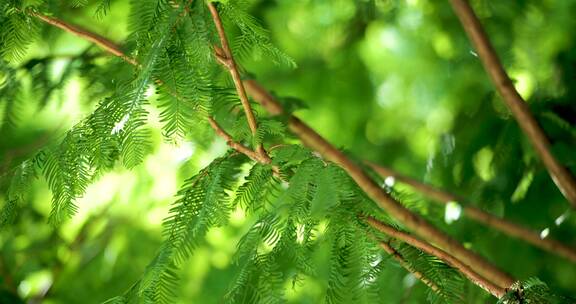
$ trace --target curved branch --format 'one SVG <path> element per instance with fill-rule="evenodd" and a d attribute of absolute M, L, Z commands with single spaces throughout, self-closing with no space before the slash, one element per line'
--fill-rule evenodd
<path fill-rule="evenodd" d="M 500 298 L 506 294 L 506 289 L 495 284 L 478 273 L 470 267 L 450 254 L 423 241 L 407 233 L 398 230 L 390 226 L 380 222 L 374 218 L 368 217 L 366 220 L 370 225 L 379 231 L 390 236 L 391 237 L 402 241 L 430 255 L 432 255 L 440 259 L 452 267 L 460 271 L 464 276 L 477 285 L 494 296 Z"/>
<path fill-rule="evenodd" d="M 215 25 L 220 41 L 222 49 L 216 47 L 215 51 L 217 59 L 228 69 L 233 79 L 239 97 L 245 112 L 249 126 L 253 135 L 256 135 L 257 131 L 257 122 L 247 96 L 246 91 L 242 83 L 241 77 L 236 63 L 229 45 L 223 25 L 217 9 L 213 2 L 206 2 Z"/>
<path fill-rule="evenodd" d="M 453 8 L 460 20 L 467 34 L 474 45 L 485 69 L 508 107 L 511 111 L 519 125 L 534 147 L 537 153 L 542 160 L 552 179 L 564 196 L 575 209 L 576 207 L 576 179 L 573 174 L 556 159 L 550 150 L 550 143 L 544 132 L 533 116 L 527 104 L 523 99 L 515 88 L 511 80 L 504 69 L 479 20 L 466 0 L 450 0 Z"/>
<path fill-rule="evenodd" d="M 208 2 L 207 4 L 219 36 L 222 48 L 215 47 L 215 54 L 218 61 L 224 65 L 229 71 L 233 79 L 237 92 L 242 104 L 253 137 L 255 137 L 257 133 L 257 122 L 246 93 L 238 68 L 227 39 L 226 34 L 218 11 L 213 2 Z M 269 158 L 261 143 L 256 148 L 256 152 L 261 155 L 262 158 Z"/>
<path fill-rule="evenodd" d="M 289 120 L 289 128 L 301 138 L 302 142 L 342 167 L 370 197 L 395 218 L 417 234 L 437 244 L 474 268 L 483 275 L 495 282 L 502 287 L 510 287 L 515 281 L 511 276 L 498 268 L 476 253 L 465 248 L 457 241 L 435 227 L 419 216 L 411 212 L 384 192 L 358 165 L 354 163 L 312 129 L 293 115 Z M 244 84 L 255 100 L 259 102 L 272 114 L 280 114 L 283 110 L 280 104 L 268 93 L 253 80 L 245 80 Z M 96 35 L 90 34 L 86 31 L 73 26 L 57 26 L 62 29 L 73 33 L 83 38 L 88 39 L 113 54 L 120 57 L 133 65 L 138 65 L 135 61 L 131 60 L 112 43 L 105 39 Z M 58 23 L 47 23 L 54 24 L 67 24 L 59 20 Z M 39 19 L 47 22 L 44 17 Z"/>
<path fill-rule="evenodd" d="M 35 12 L 30 11 L 29 14 L 41 20 L 46 23 L 59 28 L 67 32 L 74 34 L 99 46 L 111 54 L 121 58 L 132 65 L 137 66 L 138 64 L 136 60 L 128 56 L 114 43 L 99 35 L 79 27 L 45 15 Z"/>
<path fill-rule="evenodd" d="M 506 288 L 513 284 L 515 280 L 508 274 L 498 268 L 477 253 L 467 249 L 455 239 L 438 229 L 423 218 L 409 210 L 391 197 L 364 172 L 361 167 L 348 158 L 331 144 L 298 118 L 292 115 L 289 119 L 289 129 L 299 137 L 304 144 L 321 154 L 328 160 L 340 165 L 367 195 L 394 218 L 418 235 L 448 251 L 469 265 L 484 276 L 495 282 L 500 286 Z M 272 114 L 279 114 L 283 112 L 282 106 L 254 80 L 245 80 L 246 87 L 253 98 Z"/>
<path fill-rule="evenodd" d="M 563 257 L 571 261 L 576 263 L 576 249 L 573 248 L 553 239 L 547 238 L 542 239 L 538 233 L 528 228 L 493 215 L 476 207 L 468 205 L 463 205 L 464 215 L 478 222 L 512 236 L 525 241 L 533 245 L 549 252 Z M 415 190 L 430 198 L 435 202 L 441 204 L 445 204 L 451 201 L 458 202 L 462 202 L 466 200 L 456 195 L 440 189 L 435 188 L 429 185 L 400 174 L 393 170 L 370 162 L 367 162 L 377 173 L 383 177 L 391 176 L 401 182 L 410 186 Z"/>
<path fill-rule="evenodd" d="M 232 136 L 229 135 L 225 130 L 221 128 L 218 124 L 212 117 L 208 117 L 208 120 L 211 126 L 215 131 L 218 136 L 222 137 L 231 148 L 247 156 L 251 159 L 257 162 L 264 164 L 269 164 L 273 161 L 266 155 L 262 156 L 262 155 L 233 140 Z"/>

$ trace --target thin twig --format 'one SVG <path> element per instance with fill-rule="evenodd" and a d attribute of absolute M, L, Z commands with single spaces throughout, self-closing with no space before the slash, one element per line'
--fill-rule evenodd
<path fill-rule="evenodd" d="M 576 249 L 566 245 L 557 240 L 549 238 L 541 238 L 538 233 L 530 229 L 491 214 L 471 205 L 463 204 L 464 215 L 478 222 L 512 236 L 525 241 L 535 246 L 557 255 L 564 257 L 569 260 L 576 263 Z M 444 205 L 451 201 L 461 203 L 467 201 L 461 197 L 443 190 L 431 186 L 409 177 L 403 175 L 389 168 L 369 162 L 367 162 L 377 173 L 383 177 L 391 176 L 400 182 L 408 185 L 417 191 L 432 199 L 431 201 Z"/>
<path fill-rule="evenodd" d="M 231 148 L 247 156 L 253 160 L 265 164 L 271 164 L 271 159 L 266 155 L 262 155 L 233 140 L 233 138 L 222 128 L 218 124 L 213 118 L 209 117 L 208 119 L 211 126 L 215 131 L 217 135 L 223 138 Z"/>
<path fill-rule="evenodd" d="M 126 55 L 117 45 L 103 37 L 99 35 L 76 26 L 48 16 L 35 12 L 30 11 L 29 13 L 33 16 L 38 18 L 46 23 L 59 28 L 65 31 L 76 35 L 84 39 L 96 44 L 102 48 L 106 51 L 116 56 L 133 65 L 137 66 L 138 64 L 136 60 Z"/>
<path fill-rule="evenodd" d="M 479 57 L 502 98 L 514 116 L 523 131 L 529 139 L 534 147 L 537 153 L 542 160 L 552 179 L 562 193 L 574 208 L 576 208 L 576 179 L 573 174 L 556 159 L 550 150 L 550 143 L 544 132 L 532 114 L 525 100 L 523 99 L 515 88 L 512 81 L 504 69 L 494 49 L 479 20 L 466 0 L 450 0 L 453 8 L 460 20 L 465 30 L 476 49 Z"/>
<path fill-rule="evenodd" d="M 249 101 L 235 60 L 228 42 L 224 28 L 218 11 L 214 3 L 208 1 L 207 5 L 209 9 L 220 39 L 221 48 L 215 46 L 215 55 L 219 62 L 225 67 L 226 67 L 231 75 L 241 102 L 251 131 L 253 136 L 256 137 L 257 133 L 257 122 Z M 256 149 L 256 151 L 261 154 L 266 154 L 261 144 Z"/>
<path fill-rule="evenodd" d="M 508 287 L 515 282 L 513 278 L 477 254 L 465 248 L 458 242 L 404 207 L 390 197 L 362 171 L 362 169 L 347 158 L 313 130 L 303 123 L 293 115 L 289 122 L 290 129 L 301 138 L 303 142 L 324 156 L 343 167 L 364 191 L 386 210 L 398 220 L 421 236 L 439 245 L 470 265 L 502 287 Z M 256 101 L 260 102 L 271 114 L 279 114 L 284 110 L 270 94 L 262 94 L 265 90 L 252 80 L 247 80 L 243 82 Z M 114 44 L 101 37 L 92 41 L 105 49 Z M 111 54 L 118 56 L 131 63 L 117 47 L 114 52 L 110 51 Z M 87 31 L 77 31 L 72 33 L 84 38 L 95 36 L 93 35 L 85 35 Z M 59 27 L 65 30 L 74 29 L 74 27 Z M 257 99 L 260 97 L 271 97 L 268 99 Z"/>
<path fill-rule="evenodd" d="M 353 178 L 360 188 L 382 208 L 404 225 L 418 235 L 439 246 L 449 252 L 487 278 L 504 288 L 508 287 L 516 281 L 509 275 L 478 254 L 466 248 L 459 242 L 440 230 L 418 215 L 412 212 L 390 196 L 365 173 L 362 168 L 347 157 L 311 128 L 292 114 L 288 121 L 290 130 L 298 136 L 304 144 L 321 154 L 328 160 L 339 165 Z M 252 97 L 274 116 L 283 113 L 282 106 L 254 80 L 246 80 L 245 84 Z"/>
<path fill-rule="evenodd" d="M 372 233 L 369 233 L 369 237 L 376 241 L 383 250 L 389 254 L 404 268 L 432 290 L 437 293 L 441 292 L 441 288 L 435 283 L 428 278 L 421 272 L 417 270 L 406 260 L 402 254 L 395 249 L 390 243 L 389 241 L 381 241 L 376 238 Z"/>
<path fill-rule="evenodd" d="M 481 275 L 464 263 L 450 254 L 442 250 L 407 233 L 398 230 L 371 217 L 367 217 L 366 222 L 379 231 L 390 236 L 391 237 L 402 241 L 428 254 L 435 256 L 454 268 L 460 271 L 464 276 L 477 285 L 494 296 L 500 298 L 506 294 L 506 290 Z"/>

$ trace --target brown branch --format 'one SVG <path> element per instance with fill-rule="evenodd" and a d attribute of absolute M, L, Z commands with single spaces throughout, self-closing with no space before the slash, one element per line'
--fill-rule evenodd
<path fill-rule="evenodd" d="M 441 288 L 434 282 L 429 279 L 421 272 L 415 269 L 390 243 L 389 241 L 381 241 L 376 238 L 371 232 L 368 236 L 378 243 L 381 248 L 389 254 L 404 268 L 432 290 L 437 293 L 441 292 Z"/>
<path fill-rule="evenodd" d="M 253 136 L 256 136 L 257 132 L 257 122 L 250 104 L 236 63 L 229 45 L 223 25 L 217 9 L 214 3 L 208 1 L 207 5 L 209 9 L 220 39 L 221 49 L 215 46 L 215 56 L 222 65 L 226 67 L 231 75 L 246 116 L 251 131 Z M 263 153 L 263 149 L 260 145 L 257 149 L 259 153 Z"/>
<path fill-rule="evenodd" d="M 551 253 L 556 254 L 576 263 L 576 249 L 573 248 L 553 239 L 547 238 L 542 239 L 538 233 L 530 229 L 515 223 L 507 221 L 499 217 L 495 216 L 476 207 L 468 205 L 463 205 L 464 215 L 480 223 L 509 235 L 525 241 L 535 246 L 545 250 Z M 382 177 L 392 176 L 400 182 L 409 185 L 415 190 L 430 198 L 435 202 L 441 204 L 445 204 L 451 201 L 463 203 L 466 200 L 456 195 L 421 182 L 406 176 L 404 176 L 393 170 L 370 162 L 366 162 Z"/>
<path fill-rule="evenodd" d="M 496 283 L 500 286 L 506 288 L 516 281 L 508 274 L 498 268 L 478 254 L 465 248 L 459 242 L 437 228 L 418 215 L 413 213 L 391 197 L 364 172 L 361 167 L 352 161 L 307 125 L 295 116 L 290 116 L 289 121 L 289 129 L 298 136 L 304 144 L 321 154 L 328 160 L 340 165 L 354 180 L 362 190 L 382 208 L 413 232 L 448 251 L 483 275 Z M 272 114 L 280 114 L 283 110 L 280 104 L 254 80 L 246 80 L 245 85 L 253 98 Z"/>
<path fill-rule="evenodd" d="M 371 217 L 367 217 L 366 220 L 370 225 L 379 231 L 390 236 L 391 237 L 402 241 L 426 253 L 434 256 L 440 259 L 452 267 L 460 271 L 464 276 L 477 285 L 494 296 L 500 298 L 506 294 L 506 289 L 501 287 L 479 274 L 469 266 L 450 254 L 407 233 L 398 230 Z"/>
<path fill-rule="evenodd" d="M 103 37 L 99 35 L 81 28 L 77 26 L 64 22 L 55 18 L 49 17 L 39 13 L 30 11 L 28 13 L 46 23 L 59 28 L 65 31 L 76 35 L 84 39 L 96 44 L 102 48 L 106 51 L 116 56 L 121 58 L 125 61 L 133 65 L 137 66 L 138 64 L 136 60 L 126 55 L 117 45 Z"/>
<path fill-rule="evenodd" d="M 526 102 L 517 91 L 502 65 L 494 49 L 479 20 L 466 0 L 450 0 L 453 8 L 460 20 L 466 32 L 476 49 L 483 65 L 504 101 L 513 114 L 519 125 L 534 147 L 537 153 L 542 160 L 552 179 L 564 196 L 569 201 L 573 208 L 576 208 L 576 179 L 573 174 L 556 159 L 550 150 L 550 143 L 544 132 L 533 116 Z"/>
<path fill-rule="evenodd" d="M 382 207 L 398 220 L 419 235 L 439 245 L 476 269 L 484 275 L 503 287 L 509 287 L 516 280 L 477 254 L 465 248 L 458 242 L 436 228 L 417 215 L 413 213 L 391 198 L 369 177 L 364 173 L 360 167 L 352 162 L 313 130 L 293 115 L 289 122 L 290 129 L 301 138 L 303 142 L 330 160 L 342 166 L 363 190 Z M 52 18 L 40 18 L 44 15 L 35 14 L 38 18 L 50 24 L 89 40 L 102 47 L 113 55 L 117 56 L 134 65 L 139 65 L 136 61 L 128 57 L 114 44 L 99 36 Z M 274 98 L 255 82 L 247 79 L 244 83 L 255 99 L 259 102 L 272 114 L 280 114 L 283 110 Z"/>
<path fill-rule="evenodd" d="M 215 131 L 217 135 L 223 138 L 231 148 L 247 156 L 254 161 L 259 162 L 265 164 L 271 164 L 271 159 L 265 154 L 263 155 L 252 150 L 239 143 L 234 141 L 232 137 L 223 129 L 217 123 L 213 118 L 209 117 L 208 119 L 211 126 Z"/>

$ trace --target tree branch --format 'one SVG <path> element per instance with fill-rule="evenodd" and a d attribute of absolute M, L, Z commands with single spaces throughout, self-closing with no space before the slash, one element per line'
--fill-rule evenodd
<path fill-rule="evenodd" d="M 463 247 L 460 243 L 436 228 L 419 216 L 411 212 L 389 196 L 367 175 L 355 164 L 313 130 L 293 115 L 289 121 L 289 128 L 307 145 L 327 158 L 343 167 L 362 189 L 377 203 L 399 221 L 419 235 L 437 244 L 479 271 L 483 275 L 503 287 L 509 287 L 515 281 L 512 277 L 489 262 L 479 255 Z M 83 38 L 88 39 L 113 54 L 134 65 L 139 65 L 134 60 L 130 60 L 120 49 L 106 39 L 73 26 L 57 26 L 60 28 L 75 34 Z M 271 114 L 280 114 L 283 110 L 280 104 L 268 93 L 253 80 L 245 80 L 244 84 L 256 101 L 260 102 Z M 52 25 L 61 24 L 67 24 L 61 21 L 49 22 L 45 20 L 56 20 L 51 18 L 40 18 L 37 13 L 38 18 Z"/>
<path fill-rule="evenodd" d="M 414 268 L 390 243 L 389 241 L 381 241 L 376 238 L 371 232 L 369 235 L 373 240 L 377 242 L 382 249 L 389 254 L 404 268 L 432 290 L 437 293 L 441 292 L 441 288 L 434 282 L 429 279 L 422 273 Z"/>
<path fill-rule="evenodd" d="M 564 196 L 569 201 L 573 208 L 576 208 L 576 177 L 554 157 L 550 150 L 550 143 L 544 132 L 533 116 L 527 104 L 516 90 L 511 80 L 504 69 L 479 20 L 466 0 L 450 0 L 453 8 L 456 14 L 460 20 L 468 36 L 474 45 L 482 62 L 492 81 L 521 128 L 529 139 L 548 171 L 552 179 Z"/>
<path fill-rule="evenodd" d="M 226 67 L 231 75 L 241 102 L 251 131 L 253 136 L 256 136 L 257 132 L 257 123 L 247 95 L 236 63 L 229 45 L 223 25 L 217 9 L 214 3 L 208 1 L 207 4 L 219 36 L 221 45 L 222 48 L 215 47 L 215 56 L 222 65 Z M 256 151 L 261 154 L 266 154 L 262 146 L 258 145 Z"/>
<path fill-rule="evenodd" d="M 371 217 L 367 217 L 366 222 L 379 231 L 390 236 L 391 237 L 402 241 L 426 253 L 434 256 L 440 259 L 452 267 L 460 271 L 464 276 L 477 285 L 494 296 L 500 298 L 506 294 L 506 290 L 482 276 L 470 267 L 450 254 L 423 241 L 407 233 L 398 230 Z"/>
<path fill-rule="evenodd" d="M 459 242 L 435 227 L 417 214 L 413 213 L 391 197 L 364 172 L 361 167 L 351 160 L 298 118 L 292 115 L 288 120 L 290 130 L 298 136 L 304 144 L 321 154 L 328 160 L 340 165 L 354 180 L 363 191 L 382 208 L 413 232 L 448 251 L 483 275 L 496 283 L 500 286 L 506 288 L 513 284 L 515 280 L 508 274 L 498 268 L 478 254 L 465 248 Z M 282 106 L 254 80 L 246 80 L 245 84 L 252 97 L 271 113 L 277 115 L 283 112 Z"/>
<path fill-rule="evenodd" d="M 480 223 L 509 235 L 525 241 L 533 245 L 549 252 L 563 257 L 571 261 L 576 263 L 576 249 L 573 248 L 553 239 L 547 238 L 542 239 L 538 233 L 530 229 L 515 223 L 507 221 L 502 218 L 495 216 L 476 207 L 468 205 L 463 205 L 464 215 Z M 466 200 L 461 197 L 443 190 L 435 188 L 429 185 L 403 175 L 389 168 L 369 162 L 367 162 L 377 173 L 383 177 L 392 176 L 400 182 L 409 185 L 415 190 L 432 199 L 431 201 L 444 205 L 451 201 L 458 202 L 465 202 Z"/>
<path fill-rule="evenodd" d="M 99 46 L 111 54 L 121 58 L 132 65 L 137 66 L 138 64 L 136 60 L 128 56 L 114 43 L 99 35 L 79 27 L 62 21 L 33 11 L 29 11 L 28 13 L 33 16 L 36 17 L 46 23 L 59 28 L 67 32 L 74 34 Z"/>
<path fill-rule="evenodd" d="M 271 164 L 271 159 L 265 154 L 263 155 L 252 150 L 239 143 L 234 141 L 232 137 L 223 129 L 217 123 L 213 118 L 209 117 L 208 119 L 211 126 L 215 131 L 217 135 L 223 138 L 231 148 L 247 156 L 254 161 L 259 162 L 265 164 Z"/>

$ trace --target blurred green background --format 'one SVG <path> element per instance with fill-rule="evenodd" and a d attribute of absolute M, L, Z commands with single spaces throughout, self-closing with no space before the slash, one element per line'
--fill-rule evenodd
<path fill-rule="evenodd" d="M 575 246 L 576 219 L 494 89 L 447 1 L 421 0 L 263 0 L 253 2 L 251 11 L 270 32 L 273 42 L 297 62 L 297 69 L 272 64 L 267 58 L 243 58 L 241 65 L 276 95 L 302 99 L 307 107 L 295 112 L 330 141 L 359 159 L 367 159 L 396 169 L 402 173 L 461 194 L 480 207 Z M 132 170 L 118 168 L 96 179 L 79 202 L 78 214 L 58 229 L 47 224 L 51 195 L 44 180 L 36 179 L 15 224 L 0 231 L 0 303 L 99 303 L 126 290 L 140 276 L 161 242 L 161 223 L 181 183 L 227 149 L 222 140 L 169 142 L 162 137 L 157 111 L 151 106 L 150 128 L 155 138 L 154 148 L 143 164 Z M 512 79 L 551 139 L 554 154 L 574 172 L 576 163 L 576 0 L 507 1 L 473 0 L 473 4 Z M 92 111 L 111 81 L 127 76 L 121 62 L 106 56 L 89 43 L 57 29 L 45 27 L 41 40 L 31 45 L 24 59 L 12 65 L 21 69 L 21 75 L 0 74 L 2 84 L 9 77 L 24 77 L 27 84 L 17 102 L 18 118 L 12 125 L 5 116 L 0 133 L 0 185 L 3 194 L 7 187 L 5 175 L 49 142 L 60 138 L 72 126 Z M 408 203 L 442 228 L 519 279 L 537 276 L 562 295 L 576 295 L 575 265 L 463 218 L 449 224 L 443 219 L 444 210 L 413 193 Z M 239 268 L 230 263 L 237 242 L 253 221 L 238 209 L 230 226 L 211 230 L 182 272 L 181 303 L 219 303 Z M 128 1 L 116 0 L 106 18 L 94 18 L 95 3 L 78 9 L 66 3 L 54 8 L 58 18 L 84 26 L 120 43 L 127 35 Z M 426 288 L 390 260 L 388 280 L 381 284 L 382 303 L 422 303 Z M 321 275 L 287 287 L 290 303 L 320 303 L 326 282 Z M 492 303 L 496 302 L 470 286 L 469 303 Z M 95 79 L 96 71 L 109 71 L 110 79 Z M 23 76 L 25 70 L 32 72 L 33 77 Z M 6 112 L 5 105 L 0 105 L 0 113 Z M 1 195 L 0 206 L 7 200 Z"/>

